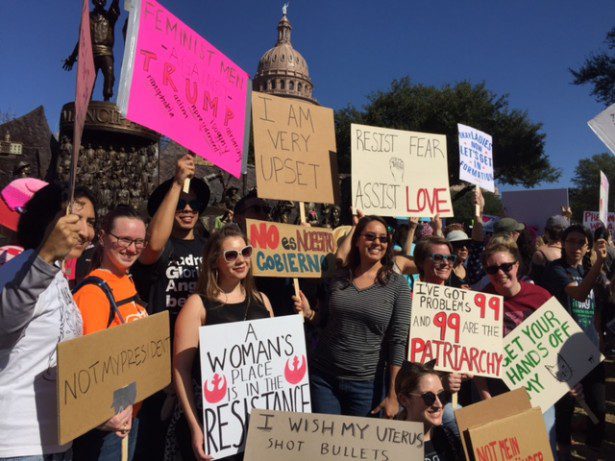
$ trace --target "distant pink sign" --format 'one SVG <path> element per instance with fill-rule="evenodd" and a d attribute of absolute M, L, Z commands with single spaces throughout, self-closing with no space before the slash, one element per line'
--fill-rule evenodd
<path fill-rule="evenodd" d="M 134 60 L 126 73 L 122 70 L 122 79 L 131 78 L 127 83 L 120 82 L 120 101 L 127 96 L 125 104 L 120 103 L 120 108 L 125 111 L 127 119 L 158 132 L 213 163 L 236 177 L 240 177 L 244 150 L 245 122 L 249 75 L 202 37 L 154 0 L 133 1 L 134 8 L 130 17 L 138 13 L 138 23 L 133 20 L 129 27 L 127 42 L 135 39 L 135 45 L 127 56 Z"/>

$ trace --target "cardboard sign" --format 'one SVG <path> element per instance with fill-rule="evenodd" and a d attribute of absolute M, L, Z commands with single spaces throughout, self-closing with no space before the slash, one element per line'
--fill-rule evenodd
<path fill-rule="evenodd" d="M 513 218 L 529 227 L 534 227 L 538 230 L 543 230 L 547 220 L 550 216 L 562 214 L 561 208 L 569 206 L 569 198 L 568 189 L 534 189 L 536 190 L 506 191 L 502 193 L 502 200 L 506 215 Z"/>
<path fill-rule="evenodd" d="M 602 361 L 604 357 L 557 299 L 554 296 L 504 338 L 504 362 L 502 368 L 502 379 L 510 389 L 524 388 L 528 391 L 532 404 L 541 408 L 544 413 L 596 366 Z"/>
<path fill-rule="evenodd" d="M 59 343 L 57 347 L 58 364 L 57 393 L 59 425 L 59 443 L 64 444 L 102 424 L 127 406 L 141 401 L 168 385 L 171 381 L 170 359 L 171 349 L 169 326 L 169 315 L 166 311 L 140 320 L 71 340 Z"/>
<path fill-rule="evenodd" d="M 371 418 L 316 414 L 307 414 L 261 410 L 254 410 L 251 417 L 244 461 L 285 461 L 290 460 L 301 461 L 355 459 L 360 460 L 419 461 L 424 460 L 423 435 L 424 429 L 422 423 Z"/>
<path fill-rule="evenodd" d="M 609 188 L 609 182 L 605 174 L 600 170 L 600 181 L 599 204 L 599 218 L 602 223 L 606 226 L 608 225 L 608 210 Z"/>
<path fill-rule="evenodd" d="M 493 193 L 495 191 L 494 178 L 492 137 L 486 133 L 465 125 L 458 124 L 459 139 L 458 137 L 460 165 L 459 175 L 460 179 L 476 185 Z"/>
<path fill-rule="evenodd" d="M 521 413 L 487 423 L 481 426 L 468 429 L 473 450 L 474 460 L 479 461 L 507 461 L 518 460 L 549 461 L 553 460 L 553 454 L 551 449 L 545 424 L 541 411 L 537 408 L 532 408 Z"/>
<path fill-rule="evenodd" d="M 336 156 L 336 146 L 333 110 L 295 99 L 278 97 L 263 93 L 252 92 L 252 100 L 255 164 L 258 197 L 272 199 L 324 203 L 335 203 L 337 185 Z"/>
<path fill-rule="evenodd" d="M 352 184 L 352 206 L 363 211 L 367 215 L 418 217 L 433 216 L 438 214 L 442 217 L 453 217 L 453 210 L 449 187 L 446 135 L 423 133 L 352 124 L 351 128 Z"/>
<path fill-rule="evenodd" d="M 592 231 L 592 233 L 599 227 L 603 226 L 603 224 L 599 217 L 599 212 L 595 211 L 584 211 L 583 216 L 583 225 Z M 607 216 L 608 218 L 608 223 L 607 228 L 611 233 L 615 232 L 615 212 L 609 212 Z"/>
<path fill-rule="evenodd" d="M 531 408 L 529 397 L 527 393 L 523 388 L 505 393 L 490 399 L 480 401 L 474 404 L 455 410 L 455 416 L 461 436 L 462 445 L 467 459 L 472 461 L 473 447 L 469 434 L 469 428 L 481 426 L 490 422 L 523 412 Z"/>
<path fill-rule="evenodd" d="M 412 362 L 425 363 L 437 358 L 436 369 L 444 371 L 467 373 L 480 376 L 500 378 L 503 359 L 503 301 L 501 296 L 482 293 L 440 285 L 418 282 L 414 284 L 412 304 L 408 360 Z"/>
<path fill-rule="evenodd" d="M 311 405 L 303 317 L 299 315 L 281 317 L 200 327 L 200 359 L 203 388 L 202 392 L 205 451 L 217 459 L 243 452 L 247 434 L 248 417 L 253 408 L 299 412 L 311 412 Z"/>
<path fill-rule="evenodd" d="M 119 110 L 127 119 L 158 132 L 237 177 L 241 175 L 244 153 L 245 122 L 249 75 L 202 37 L 154 0 L 130 0 L 126 6 L 130 13 L 118 101 Z"/>
<path fill-rule="evenodd" d="M 598 137 L 607 147 L 615 155 L 615 104 L 613 104 L 587 123 Z"/>
<path fill-rule="evenodd" d="M 246 221 L 249 240 L 254 249 L 252 269 L 254 276 L 311 278 L 320 278 L 323 272 L 329 267 L 334 267 L 336 245 L 332 229 L 283 224 L 247 219 Z"/>
<path fill-rule="evenodd" d="M 95 82 L 96 74 L 93 58 L 90 24 L 89 0 L 84 0 L 82 8 L 77 66 L 77 78 L 75 102 L 75 110 L 73 134 L 73 148 L 69 183 L 70 201 L 72 202 L 76 181 L 78 162 L 78 157 L 81 144 L 81 140 L 88 108 Z"/>

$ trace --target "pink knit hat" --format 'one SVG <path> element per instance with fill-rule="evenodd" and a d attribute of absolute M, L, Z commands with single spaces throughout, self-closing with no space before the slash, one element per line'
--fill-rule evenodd
<path fill-rule="evenodd" d="M 11 210 L 20 212 L 24 209 L 26 204 L 36 192 L 48 184 L 44 181 L 34 178 L 21 178 L 11 182 L 1 191 L 1 195 L 6 204 Z"/>

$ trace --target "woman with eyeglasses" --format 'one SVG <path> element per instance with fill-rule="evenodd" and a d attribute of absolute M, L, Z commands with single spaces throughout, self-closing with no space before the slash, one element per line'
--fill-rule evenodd
<path fill-rule="evenodd" d="M 136 211 L 126 205 L 120 205 L 108 213 L 103 219 L 98 241 L 94 264 L 96 268 L 75 288 L 74 297 L 83 319 L 83 334 L 89 334 L 148 317 L 145 307 L 140 303 L 134 283 L 129 272 L 146 245 L 146 227 L 144 221 Z M 129 460 L 133 455 L 136 441 L 138 421 L 131 405 L 110 419 L 106 423 L 76 439 L 73 445 L 73 457 L 74 461 L 85 460 L 115 460 L 121 458 L 121 442 L 124 437 L 129 437 Z"/>
<path fill-rule="evenodd" d="M 244 234 L 236 224 L 228 224 L 213 233 L 206 245 L 203 257 L 203 265 L 198 281 L 196 293 L 189 297 L 176 320 L 173 354 L 173 378 L 180 405 L 176 409 L 170 423 L 165 450 L 165 459 L 173 461 L 178 450 L 183 460 L 210 460 L 214 458 L 205 453 L 201 395 L 202 390 L 199 351 L 199 330 L 201 326 L 274 317 L 269 299 L 254 287 L 251 265 L 252 247 L 248 243 Z M 241 459 L 241 455 L 224 459 Z"/>
<path fill-rule="evenodd" d="M 606 240 L 602 239 L 596 241 L 595 246 L 589 230 L 579 225 L 571 225 L 562 232 L 562 257 L 547 266 L 544 273 L 544 285 L 561 303 L 597 347 L 601 346 L 600 336 L 598 330 L 600 309 L 596 304 L 594 290 L 599 280 L 602 268 L 607 258 Z M 599 364 L 580 382 L 587 403 L 600 422 L 596 425 L 588 423 L 587 444 L 595 448 L 599 448 L 604 437 L 605 419 L 605 370 L 603 364 Z M 575 403 L 572 395 L 566 395 L 556 405 L 557 439 L 561 459 L 570 458 L 571 434 L 571 424 Z M 596 258 L 592 264 L 590 257 L 593 244 Z"/>
<path fill-rule="evenodd" d="M 409 362 L 405 362 L 397 376 L 395 384 L 396 391 L 402 410 L 397 419 L 423 423 L 424 427 L 423 440 L 425 461 L 453 461 L 463 459 L 462 450 L 459 437 L 445 429 L 442 423 L 444 405 L 450 400 L 450 393 L 444 389 L 440 373 L 433 369 L 434 361 L 422 365 Z"/>
<path fill-rule="evenodd" d="M 490 282 L 483 291 L 488 293 L 501 295 L 504 299 L 503 323 L 505 336 L 513 330 L 551 298 L 550 293 L 543 288 L 532 283 L 520 281 L 518 275 L 521 255 L 515 242 L 511 239 L 495 239 L 487 247 L 482 256 L 482 263 Z M 477 377 L 475 382 L 480 390 L 482 398 L 492 398 L 509 390 L 501 379 L 488 379 Z M 544 413 L 545 422 L 549 436 L 552 449 L 555 454 L 555 413 L 553 408 Z"/>
<path fill-rule="evenodd" d="M 410 290 L 404 278 L 393 271 L 393 244 L 385 222 L 381 217 L 367 216 L 360 219 L 351 238 L 347 264 L 335 277 L 327 281 L 316 308 L 312 309 L 304 294 L 293 298 L 297 312 L 302 312 L 307 321 L 319 326 L 319 339 L 310 363 L 310 380 L 313 412 L 320 413 L 359 416 L 375 415 L 383 411 L 385 417 L 393 419 L 399 411 L 394 385 L 396 376 L 407 354 L 407 343 L 410 313 Z M 388 367 L 388 380 L 384 379 L 385 367 Z M 390 383 L 388 389 L 384 389 L 384 382 Z"/>

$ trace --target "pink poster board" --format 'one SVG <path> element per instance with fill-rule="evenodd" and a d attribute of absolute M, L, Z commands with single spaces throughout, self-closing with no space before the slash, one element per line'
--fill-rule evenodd
<path fill-rule="evenodd" d="M 96 77 L 93 55 L 90 26 L 89 0 L 84 0 L 82 6 L 81 22 L 78 53 L 77 68 L 77 78 L 75 102 L 75 110 L 73 140 L 73 152 L 71 164 L 70 189 L 70 201 L 72 202 L 73 193 L 75 186 L 78 161 L 78 156 L 81 144 L 81 140 L 88 108 L 92 93 Z"/>
<path fill-rule="evenodd" d="M 249 75 L 211 44 L 154 0 L 134 0 L 126 7 L 131 9 L 118 103 L 121 111 L 130 120 L 164 135 L 237 177 L 241 175 L 246 127 L 245 122 Z"/>

